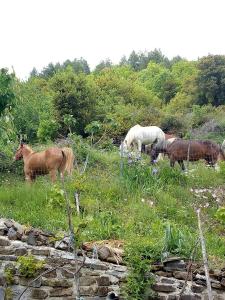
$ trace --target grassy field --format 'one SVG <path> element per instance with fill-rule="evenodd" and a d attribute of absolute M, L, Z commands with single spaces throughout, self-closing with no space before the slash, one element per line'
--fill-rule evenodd
<path fill-rule="evenodd" d="M 129 289 L 138 296 L 134 299 L 140 299 L 139 295 L 145 284 L 144 279 L 142 277 L 146 267 L 152 261 L 161 259 L 169 255 L 180 255 L 184 257 L 189 257 L 198 236 L 197 221 L 195 209 L 201 207 L 203 225 L 206 239 L 210 265 L 220 267 L 225 254 L 224 224 L 215 217 L 219 206 L 225 206 L 225 197 L 220 196 L 220 204 L 215 200 L 210 193 L 205 196 L 196 196 L 192 189 L 210 188 L 214 190 L 220 188 L 225 188 L 225 178 L 224 165 L 222 164 L 219 172 L 207 167 L 202 163 L 190 164 L 191 171 L 187 174 L 182 173 L 178 167 L 171 169 L 167 160 L 158 164 L 156 174 L 153 174 L 153 168 L 149 166 L 149 158 L 145 157 L 141 162 L 129 166 L 125 160 L 122 172 L 120 166 L 120 159 L 117 152 L 107 152 L 91 150 L 89 154 L 89 160 L 86 172 L 82 176 L 76 169 L 72 178 L 66 180 L 66 188 L 70 198 L 73 214 L 73 221 L 78 243 L 85 241 L 108 239 L 121 239 L 125 240 L 126 261 L 133 270 L 133 276 L 128 283 Z M 12 218 L 21 223 L 38 227 L 55 232 L 67 229 L 66 208 L 65 201 L 62 194 L 60 181 L 53 185 L 49 182 L 48 176 L 40 178 L 31 186 L 27 185 L 24 181 L 22 176 L 9 173 L 0 176 L 0 216 Z M 74 201 L 74 191 L 80 191 L 81 216 L 77 216 Z M 200 249 L 197 250 L 196 259 L 200 259 Z M 139 281 L 143 279 L 143 286 Z"/>

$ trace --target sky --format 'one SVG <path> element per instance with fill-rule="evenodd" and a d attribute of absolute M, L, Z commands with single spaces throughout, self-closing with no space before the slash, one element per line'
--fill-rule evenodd
<path fill-rule="evenodd" d="M 118 63 L 123 55 L 129 56 L 132 51 L 150 51 L 158 48 L 169 58 L 179 55 L 192 61 L 209 54 L 225 54 L 225 41 L 224 37 L 225 23 L 224 13 L 225 9 L 225 0 L 219 0 L 84 0 L 0 0 L 0 42 L 0 68 L 7 67 L 11 71 L 13 67 L 18 77 L 26 80 L 34 66 L 39 71 L 51 62 L 55 63 L 82 57 L 86 59 L 92 70 L 102 60 L 109 58 L 114 63 Z"/>

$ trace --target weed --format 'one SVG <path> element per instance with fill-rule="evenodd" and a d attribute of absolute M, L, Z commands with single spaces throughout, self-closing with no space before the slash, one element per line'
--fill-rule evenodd
<path fill-rule="evenodd" d="M 45 264 L 46 263 L 42 260 L 40 260 L 36 259 L 33 255 L 30 255 L 26 256 L 20 256 L 18 259 L 19 268 L 18 268 L 20 275 L 25 276 L 23 277 L 30 278 L 35 277 Z"/>

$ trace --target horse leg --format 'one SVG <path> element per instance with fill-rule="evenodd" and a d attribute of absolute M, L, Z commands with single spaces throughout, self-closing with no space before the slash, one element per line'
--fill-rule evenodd
<path fill-rule="evenodd" d="M 170 167 L 174 167 L 175 163 L 175 161 L 171 159 L 170 160 Z"/>
<path fill-rule="evenodd" d="M 140 159 L 141 159 L 141 154 L 142 144 L 140 140 L 139 139 L 137 143 L 138 147 L 138 154 L 137 158 Z"/>
<path fill-rule="evenodd" d="M 178 162 L 182 170 L 185 171 L 185 168 L 183 160 L 178 160 Z"/>
<path fill-rule="evenodd" d="M 57 173 L 55 169 L 51 170 L 50 169 L 50 173 L 49 171 L 52 183 L 54 183 L 56 181 L 57 177 Z"/>

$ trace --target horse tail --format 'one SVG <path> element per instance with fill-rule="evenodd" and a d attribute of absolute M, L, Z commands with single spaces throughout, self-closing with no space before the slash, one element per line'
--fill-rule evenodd
<path fill-rule="evenodd" d="M 65 171 L 69 174 L 67 175 L 72 175 L 74 160 L 75 159 L 72 149 L 67 147 L 63 147 L 65 148 L 62 148 L 62 152 L 63 158 L 64 163 L 62 164 L 61 169 L 60 171 L 63 172 Z"/>

